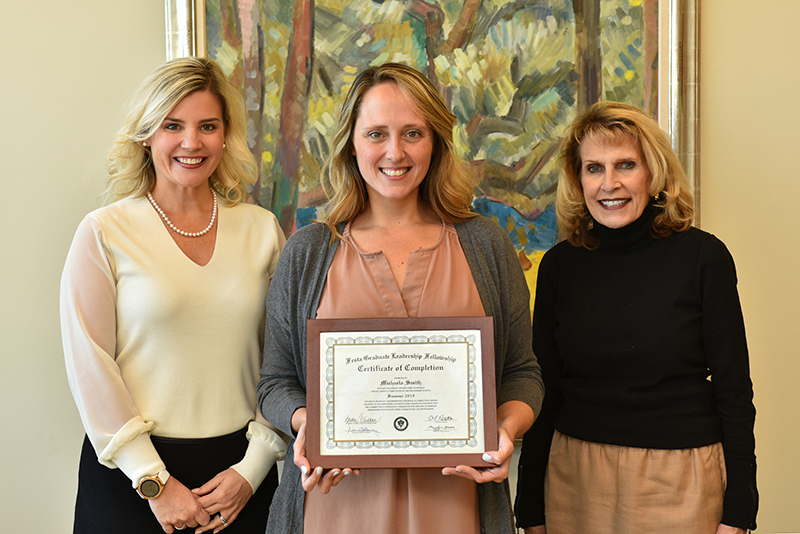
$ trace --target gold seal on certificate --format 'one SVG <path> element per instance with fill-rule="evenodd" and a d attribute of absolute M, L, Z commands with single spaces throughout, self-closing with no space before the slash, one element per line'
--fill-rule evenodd
<path fill-rule="evenodd" d="M 326 467 L 442 467 L 460 465 L 486 466 L 481 454 L 497 448 L 493 323 L 490 317 L 443 318 L 320 319 L 308 321 L 308 375 L 307 394 L 308 414 L 306 450 L 311 465 Z"/>

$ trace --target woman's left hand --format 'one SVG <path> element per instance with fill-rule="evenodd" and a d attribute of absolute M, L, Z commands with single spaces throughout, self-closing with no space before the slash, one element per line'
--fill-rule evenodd
<path fill-rule="evenodd" d="M 716 530 L 716 534 L 745 534 L 748 532 L 744 529 L 730 526 L 722 524 L 719 524 Z"/>
<path fill-rule="evenodd" d="M 509 468 L 514 448 L 514 441 L 509 435 L 505 428 L 501 427 L 498 430 L 498 450 L 484 453 L 483 460 L 495 465 L 488 467 L 477 468 L 461 465 L 454 468 L 443 468 L 442 473 L 448 475 L 456 475 L 465 478 L 471 479 L 478 483 L 495 482 L 501 482 L 507 478 L 509 473 Z"/>
<path fill-rule="evenodd" d="M 212 518 L 208 524 L 195 530 L 197 534 L 204 532 L 211 531 L 218 533 L 235 520 L 249 499 L 253 494 L 253 490 L 248 481 L 232 468 L 228 468 L 200 487 L 191 491 L 197 496 L 200 504 Z"/>
<path fill-rule="evenodd" d="M 484 461 L 493 465 L 489 467 L 475 468 L 461 465 L 454 468 L 443 468 L 442 473 L 446 475 L 455 475 L 474 480 L 478 483 L 493 482 L 501 482 L 508 477 L 510 463 L 514 449 L 514 438 L 520 436 L 533 424 L 534 414 L 530 407 L 520 401 L 507 401 L 500 406 L 497 411 L 498 433 L 498 450 L 485 452 L 483 456 Z"/>

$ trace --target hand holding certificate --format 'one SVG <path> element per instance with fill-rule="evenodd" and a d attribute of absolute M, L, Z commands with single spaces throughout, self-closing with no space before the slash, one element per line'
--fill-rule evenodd
<path fill-rule="evenodd" d="M 309 320 L 308 325 L 308 433 L 306 442 L 309 461 L 324 467 L 346 465 L 357 467 L 442 467 L 450 465 L 486 466 L 483 451 L 495 449 L 497 442 L 494 381 L 492 319 L 484 317 L 465 318 Z"/>

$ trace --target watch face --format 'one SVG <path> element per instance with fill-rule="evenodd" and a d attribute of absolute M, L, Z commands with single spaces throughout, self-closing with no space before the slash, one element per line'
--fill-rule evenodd
<path fill-rule="evenodd" d="M 161 487 L 155 480 L 151 479 L 147 479 L 141 482 L 140 490 L 143 496 L 147 498 L 154 498 L 160 493 Z"/>

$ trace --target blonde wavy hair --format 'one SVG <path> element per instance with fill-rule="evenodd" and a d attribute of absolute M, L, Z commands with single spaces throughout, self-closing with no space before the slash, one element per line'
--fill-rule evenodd
<path fill-rule="evenodd" d="M 397 63 L 387 63 L 363 70 L 357 77 L 344 100 L 333 139 L 331 153 L 324 166 L 327 183 L 326 192 L 329 199 L 323 221 L 335 236 L 341 237 L 335 225 L 351 220 L 366 208 L 368 201 L 366 185 L 360 174 L 354 153 L 353 132 L 365 94 L 372 88 L 385 83 L 393 83 L 414 102 L 426 120 L 434 135 L 433 149 L 429 169 L 419 188 L 421 201 L 433 210 L 442 220 L 453 223 L 462 222 L 477 215 L 469 210 L 473 196 L 472 185 L 462 162 L 455 152 L 453 141 L 453 130 L 456 120 L 431 82 L 416 69 Z"/>
<path fill-rule="evenodd" d="M 222 109 L 226 147 L 217 168 L 209 178 L 209 186 L 216 191 L 227 205 L 234 205 L 242 201 L 247 195 L 246 185 L 256 182 L 258 169 L 254 158 L 247 146 L 245 110 L 242 99 L 237 89 L 228 81 L 219 65 L 208 58 L 188 57 L 171 60 L 157 68 L 142 83 L 128 104 L 125 122 L 118 132 L 108 156 L 109 166 L 107 197 L 112 201 L 127 197 L 142 197 L 152 190 L 156 183 L 156 174 L 150 149 L 143 146 L 143 142 L 149 138 L 178 103 L 189 94 L 199 91 L 209 91 L 219 99 Z"/>
<path fill-rule="evenodd" d="M 688 180 L 665 132 L 660 129 L 658 123 L 641 110 L 631 105 L 610 101 L 602 101 L 595 104 L 571 123 L 564 139 L 559 157 L 562 168 L 557 190 L 556 213 L 560 232 L 572 245 L 595 249 L 600 243 L 590 231 L 592 220 L 585 202 L 581 181 L 582 162 L 580 153 L 581 143 L 588 136 L 600 136 L 615 145 L 630 139 L 640 146 L 650 174 L 649 195 L 660 211 L 655 219 L 650 233 L 656 237 L 665 237 L 674 232 L 685 231 L 691 226 L 694 214 L 694 200 Z"/>

